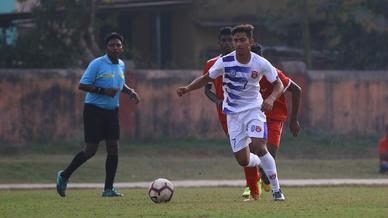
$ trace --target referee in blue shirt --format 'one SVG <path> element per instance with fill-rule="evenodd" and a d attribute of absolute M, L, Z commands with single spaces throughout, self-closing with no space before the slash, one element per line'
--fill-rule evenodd
<path fill-rule="evenodd" d="M 141 99 L 134 89 L 129 88 L 125 83 L 124 71 L 125 67 L 124 62 L 118 58 L 123 52 L 123 37 L 117 33 L 112 33 L 105 38 L 106 55 L 96 58 L 89 64 L 80 81 L 79 89 L 86 92 L 85 102 L 83 116 L 86 147 L 77 154 L 67 168 L 58 172 L 56 182 L 57 193 L 64 198 L 68 180 L 73 172 L 96 153 L 100 141 L 105 140 L 107 149 L 105 186 L 102 195 L 104 197 L 119 197 L 123 195 L 114 189 L 113 184 L 118 163 L 118 142 L 120 134 L 119 118 L 118 113 L 120 92 L 128 94 L 137 104 Z"/>

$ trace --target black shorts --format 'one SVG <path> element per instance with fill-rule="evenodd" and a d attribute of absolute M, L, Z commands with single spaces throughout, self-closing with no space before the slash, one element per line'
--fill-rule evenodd
<path fill-rule="evenodd" d="M 118 113 L 118 109 L 109 110 L 100 108 L 92 104 L 85 104 L 84 107 L 83 117 L 84 125 L 85 143 L 96 144 L 103 140 L 119 140 L 120 134 L 119 117 Z"/>

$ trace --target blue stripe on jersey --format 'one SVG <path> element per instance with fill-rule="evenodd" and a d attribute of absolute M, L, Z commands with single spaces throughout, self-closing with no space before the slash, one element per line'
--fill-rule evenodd
<path fill-rule="evenodd" d="M 225 74 L 225 78 L 226 78 L 234 82 L 243 82 L 243 83 L 247 82 L 247 79 L 244 77 L 233 77 L 227 74 Z"/>
<path fill-rule="evenodd" d="M 264 139 L 268 139 L 268 129 L 267 124 L 268 123 L 264 122 Z"/>
<path fill-rule="evenodd" d="M 229 55 L 231 56 L 226 56 L 222 58 L 223 62 L 231 62 L 235 60 L 234 55 Z"/>
<path fill-rule="evenodd" d="M 236 66 L 229 67 L 225 67 L 225 72 L 228 73 L 232 73 L 232 74 L 236 72 L 247 73 L 251 73 L 251 69 L 250 67 L 246 67 L 240 66 L 234 65 Z"/>
<path fill-rule="evenodd" d="M 229 83 L 223 82 L 224 87 L 225 85 L 229 88 L 233 90 L 240 91 L 241 91 L 245 88 L 242 86 L 236 86 L 231 83 Z"/>
<path fill-rule="evenodd" d="M 230 92 L 229 93 L 227 89 L 225 89 L 225 90 L 230 98 L 233 99 L 240 99 L 241 97 L 237 95 Z"/>
<path fill-rule="evenodd" d="M 228 98 L 227 97 L 226 102 L 227 104 L 232 107 L 237 107 L 238 105 L 239 104 L 230 102 Z"/>
<path fill-rule="evenodd" d="M 232 113 L 234 112 L 225 107 L 223 110 L 224 113 L 227 114 Z"/>

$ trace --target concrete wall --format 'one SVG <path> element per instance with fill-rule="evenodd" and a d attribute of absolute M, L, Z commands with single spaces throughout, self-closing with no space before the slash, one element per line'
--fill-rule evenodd
<path fill-rule="evenodd" d="M 82 117 L 83 93 L 77 89 L 82 70 L 11 70 L 1 69 L 0 74 L 0 144 L 20 144 L 32 142 L 55 142 L 65 140 L 83 140 Z M 385 123 L 388 123 L 388 72 L 322 71 L 313 71 L 301 73 L 290 71 L 289 75 L 304 88 L 301 112 L 302 128 L 312 128 L 335 134 L 351 134 L 368 135 L 382 130 Z M 175 89 L 179 86 L 187 83 L 201 73 L 200 71 L 158 71 L 136 70 L 136 72 L 127 72 L 126 77 L 129 84 L 137 89 L 143 99 L 139 105 L 134 105 L 126 95 L 122 95 L 120 111 L 120 116 L 123 140 L 130 138 L 187 137 L 216 138 L 224 136 L 216 118 L 214 105 L 207 100 L 202 90 L 194 92 L 183 98 L 178 98 L 175 93 Z"/>
<path fill-rule="evenodd" d="M 306 105 L 307 124 L 314 128 L 318 128 L 329 133 L 342 134 L 358 134 L 362 135 L 375 133 L 383 130 L 384 124 L 388 124 L 388 72 L 378 71 L 309 71 L 307 76 L 308 80 L 308 88 L 305 94 Z"/>
<path fill-rule="evenodd" d="M 0 143 L 14 143 L 37 142 L 49 141 L 63 139 L 70 139 L 80 135 L 80 121 L 82 108 L 81 93 L 76 90 L 81 72 L 78 70 L 0 70 Z"/>

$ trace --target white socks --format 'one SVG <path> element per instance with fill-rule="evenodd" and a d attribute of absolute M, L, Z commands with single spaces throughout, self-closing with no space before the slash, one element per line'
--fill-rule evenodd
<path fill-rule="evenodd" d="M 256 166 L 258 167 L 260 165 L 261 161 L 260 159 L 256 154 L 250 153 L 250 157 L 248 165 L 245 167 L 256 167 Z"/>
<path fill-rule="evenodd" d="M 259 157 L 261 161 L 261 165 L 267 176 L 272 186 L 273 193 L 279 191 L 280 187 L 279 182 L 277 177 L 277 173 L 275 161 L 271 154 L 268 151 L 264 156 L 260 157 Z M 251 156 L 252 158 L 252 155 Z"/>

